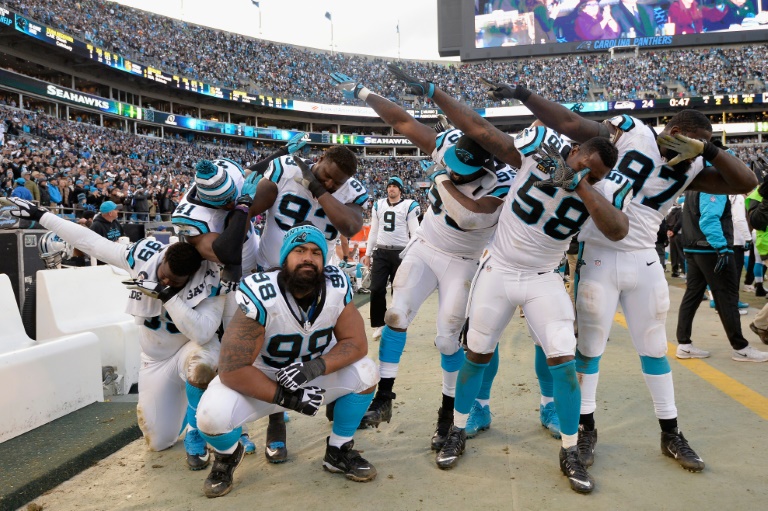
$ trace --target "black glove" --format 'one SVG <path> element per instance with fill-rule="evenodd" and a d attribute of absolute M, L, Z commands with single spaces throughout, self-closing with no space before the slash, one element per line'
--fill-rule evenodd
<path fill-rule="evenodd" d="M 481 77 L 480 79 L 485 85 L 489 87 L 488 94 L 493 100 L 512 99 L 516 99 L 524 103 L 530 96 L 532 92 L 523 86 L 518 84 L 513 88 L 508 85 L 494 82 L 486 78 Z"/>
<path fill-rule="evenodd" d="M 276 374 L 276 380 L 278 384 L 290 391 L 294 392 L 308 382 L 322 375 L 326 369 L 325 360 L 319 357 L 305 363 L 298 361 L 293 363 L 286 367 L 279 370 Z"/>
<path fill-rule="evenodd" d="M 39 222 L 42 217 L 45 213 L 49 212 L 46 208 L 37 206 L 32 202 L 16 197 L 11 197 L 5 200 L 19 208 L 16 210 L 12 210 L 8 213 L 17 218 L 35 221 Z"/>
<path fill-rule="evenodd" d="M 724 247 L 717 250 L 717 260 L 714 269 L 714 274 L 719 274 L 729 265 L 731 255 L 733 254 L 733 250 L 726 248 L 728 247 Z"/>
<path fill-rule="evenodd" d="M 289 391 L 279 385 L 272 402 L 282 407 L 294 410 L 309 416 L 315 416 L 322 405 L 324 400 L 325 389 L 313 386 L 302 388 L 294 392 Z"/>
<path fill-rule="evenodd" d="M 310 168 L 301 158 L 293 156 L 293 158 L 297 165 L 302 170 L 302 178 L 296 178 L 294 179 L 310 191 L 314 198 L 318 198 L 329 191 L 317 180 Z"/>
<path fill-rule="evenodd" d="M 431 98 L 434 94 L 435 86 L 432 82 L 421 80 L 409 75 L 393 63 L 387 63 L 387 69 L 400 80 L 406 83 L 406 91 L 414 95 L 421 96 L 426 96 Z"/>
<path fill-rule="evenodd" d="M 146 280 L 133 279 L 121 282 L 129 289 L 136 290 L 151 298 L 158 299 L 165 303 L 179 292 L 182 288 L 173 288 L 164 285 L 159 282 Z"/>

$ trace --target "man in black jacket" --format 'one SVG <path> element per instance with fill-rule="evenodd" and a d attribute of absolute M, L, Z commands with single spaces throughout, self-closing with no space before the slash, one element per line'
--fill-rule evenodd
<path fill-rule="evenodd" d="M 118 213 L 117 205 L 111 201 L 106 201 L 101 204 L 99 210 L 100 214 L 95 218 L 91 226 L 91 230 L 110 241 L 117 242 L 120 237 L 125 235 L 122 225 L 117 221 Z"/>
<path fill-rule="evenodd" d="M 666 218 L 667 230 L 667 234 L 669 241 L 669 247 L 672 277 L 679 277 L 685 273 L 685 266 L 682 242 L 682 207 L 678 204 L 671 209 Z"/>

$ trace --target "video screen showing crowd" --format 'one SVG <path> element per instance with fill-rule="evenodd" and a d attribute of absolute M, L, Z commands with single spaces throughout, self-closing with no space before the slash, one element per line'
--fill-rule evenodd
<path fill-rule="evenodd" d="M 365 322 L 352 301 L 353 287 L 347 274 L 333 262 L 337 238 L 354 236 L 363 226 L 363 211 L 371 197 L 356 178 L 356 155 L 342 146 L 329 147 L 316 163 L 301 157 L 302 136 L 247 170 L 227 159 L 198 163 L 194 184 L 174 212 L 173 223 L 182 241 L 168 247 L 146 239 L 125 247 L 61 219 L 23 199 L 13 197 L 13 216 L 40 223 L 71 245 L 130 272 L 133 297 L 129 310 L 146 328 L 142 351 L 141 426 L 156 451 L 171 446 L 183 430 L 189 468 L 196 471 L 212 465 L 202 490 L 207 497 L 220 497 L 232 490 L 236 469 L 253 446 L 242 427 L 269 415 L 265 456 L 277 464 L 288 458 L 284 411 L 314 416 L 324 404 L 332 425 L 323 462 L 324 469 L 362 483 L 376 477 L 376 468 L 354 448 L 356 431 L 391 421 L 395 383 L 411 325 L 424 301 L 437 290 L 436 345 L 442 382 L 437 424 L 430 441 L 439 469 L 456 468 L 470 438 L 491 426 L 490 393 L 500 364 L 498 350 L 501 335 L 518 307 L 524 312 L 535 353 L 535 372 L 540 384 L 542 425 L 561 441 L 557 462 L 573 491 L 590 494 L 597 485 L 587 468 L 594 463 L 597 439 L 594 411 L 600 363 L 617 305 L 621 303 L 660 427 L 662 453 L 692 472 L 705 466 L 679 429 L 671 371 L 666 356 L 667 284 L 654 247 L 659 223 L 685 189 L 714 193 L 747 193 L 757 186 L 756 177 L 742 162 L 709 142 L 713 129 L 705 116 L 690 109 L 673 116 L 659 136 L 639 119 L 625 115 L 599 122 L 589 120 L 519 85 L 509 86 L 483 79 L 494 99 L 520 100 L 539 120 L 529 128 L 510 137 L 435 85 L 389 65 L 389 69 L 410 94 L 428 97 L 447 115 L 437 132 L 353 78 L 335 71 L 329 78 L 346 98 L 363 101 L 387 123 L 430 156 L 430 206 L 418 225 L 418 205 L 402 195 L 402 181 L 388 179 L 387 196 L 375 202 L 366 263 L 372 261 L 378 303 L 371 307 L 371 324 L 380 340 L 377 365 L 369 358 Z M 577 233 L 581 244 L 579 282 L 575 310 L 557 268 L 572 239 Z M 167 416 L 148 416 L 146 399 L 169 403 Z M 257 234 L 250 220 L 264 214 L 265 230 Z M 167 371 L 176 375 L 173 385 L 160 382 Z M 387 308 L 386 284 L 391 278 L 393 295 Z M 201 321 L 212 328 L 189 328 Z"/>

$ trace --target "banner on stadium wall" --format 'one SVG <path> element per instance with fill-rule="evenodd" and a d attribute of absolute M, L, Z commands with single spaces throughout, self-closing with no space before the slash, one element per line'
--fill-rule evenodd
<path fill-rule="evenodd" d="M 200 132 L 275 141 L 287 141 L 300 131 L 253 127 L 247 125 L 200 119 L 143 108 L 70 89 L 29 77 L 10 71 L 0 69 L 0 85 L 48 99 L 101 112 L 157 125 Z M 307 138 L 311 143 L 318 144 L 398 147 L 414 147 L 413 143 L 406 137 L 377 135 L 360 135 L 321 133 L 308 133 Z M 762 103 L 768 98 L 768 94 L 756 95 L 740 95 L 706 96 L 698 98 L 667 99 L 677 101 L 682 108 L 690 104 L 723 104 Z M 766 131 L 767 123 L 732 123 L 723 125 L 713 125 L 714 131 L 725 131 L 730 134 L 752 133 L 756 131 Z M 521 110 L 529 111 L 524 106 L 506 107 L 516 109 L 516 115 L 526 115 Z M 496 110 L 489 108 L 484 111 L 489 116 L 493 116 Z M 429 183 L 417 183 L 418 186 L 428 187 Z"/>

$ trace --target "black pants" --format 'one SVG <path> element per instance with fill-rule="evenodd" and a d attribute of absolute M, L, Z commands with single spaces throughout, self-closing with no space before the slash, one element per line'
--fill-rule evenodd
<path fill-rule="evenodd" d="M 665 245 L 662 243 L 656 243 L 655 247 L 657 252 L 662 270 L 666 272 L 666 254 Z"/>
<path fill-rule="evenodd" d="M 685 273 L 684 256 L 681 244 L 682 240 L 682 234 L 671 237 L 669 246 L 671 269 L 672 273 Z"/>
<path fill-rule="evenodd" d="M 736 268 L 737 280 L 737 284 L 739 283 L 741 274 L 744 266 L 745 260 L 745 250 L 743 246 L 738 247 L 734 247 L 734 256 Z"/>
<path fill-rule="evenodd" d="M 712 293 L 720 319 L 732 348 L 738 350 L 745 348 L 749 344 L 742 333 L 740 316 L 738 310 L 738 295 L 739 277 L 736 272 L 736 265 L 733 256 L 720 274 L 713 273 L 718 258 L 715 253 L 685 253 L 687 264 L 687 287 L 679 309 L 677 329 L 677 339 L 680 344 L 691 344 L 691 333 L 694 316 L 702 301 L 702 297 L 708 284 Z"/>
<path fill-rule="evenodd" d="M 748 256 L 746 259 L 746 263 L 744 283 L 746 285 L 753 285 L 755 278 L 754 272 L 755 258 L 756 260 L 754 249 L 750 248 L 748 251 Z"/>
<path fill-rule="evenodd" d="M 386 301 L 386 295 L 387 283 L 394 281 L 395 275 L 401 263 L 400 254 L 401 250 L 390 250 L 379 248 L 374 251 L 372 262 L 370 295 L 370 317 L 371 327 L 375 328 L 380 327 L 385 325 Z"/>

